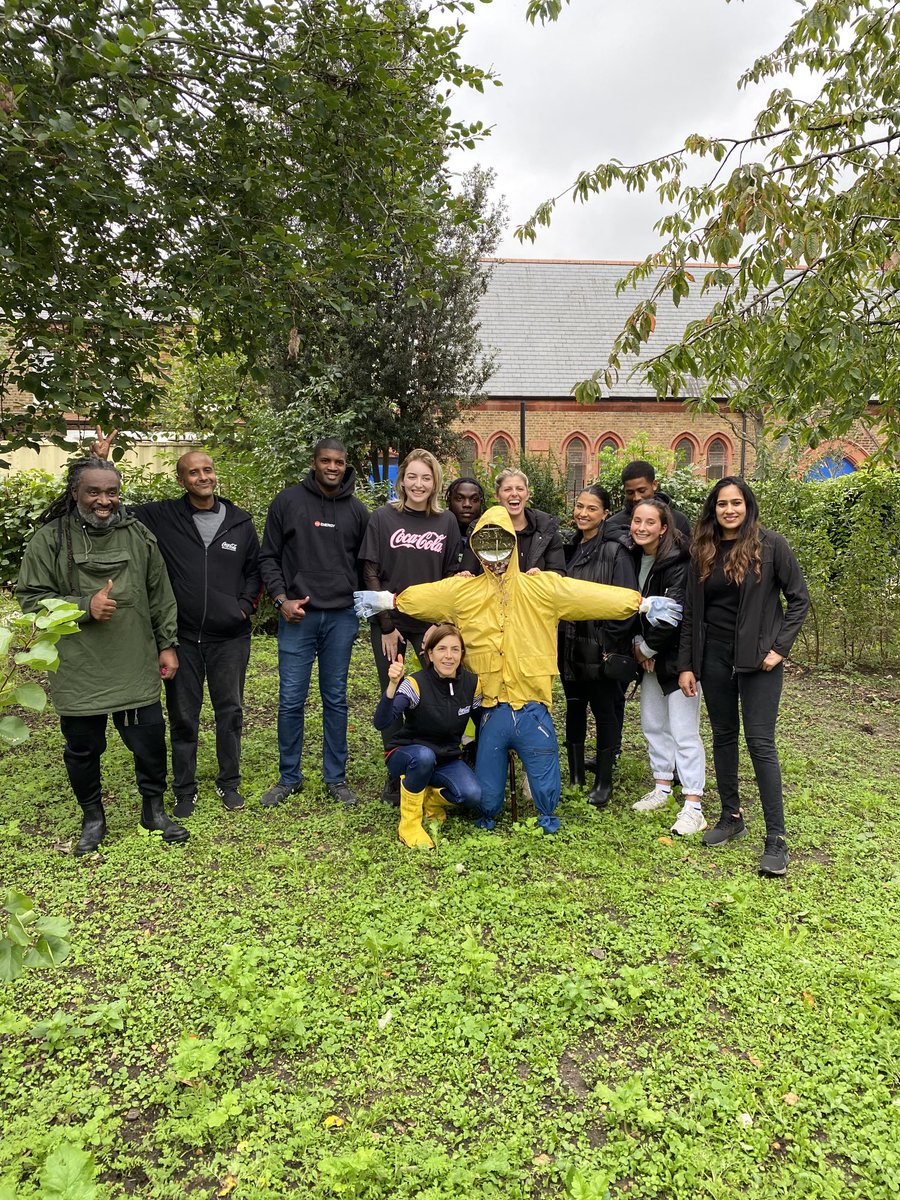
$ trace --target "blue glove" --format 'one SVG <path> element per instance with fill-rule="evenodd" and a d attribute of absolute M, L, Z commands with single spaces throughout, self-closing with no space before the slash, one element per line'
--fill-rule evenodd
<path fill-rule="evenodd" d="M 358 616 L 368 618 L 394 607 L 394 594 L 389 591 L 382 591 L 365 590 L 354 592 L 354 609 Z"/>
<path fill-rule="evenodd" d="M 646 615 L 649 622 L 652 626 L 658 626 L 662 624 L 676 626 L 680 623 L 683 612 L 682 605 L 670 597 L 662 596 L 644 597 L 639 607 L 639 612 Z"/>

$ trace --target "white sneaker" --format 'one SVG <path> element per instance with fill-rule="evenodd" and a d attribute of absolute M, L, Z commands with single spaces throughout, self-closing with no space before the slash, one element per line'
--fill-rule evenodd
<path fill-rule="evenodd" d="M 707 827 L 707 822 L 701 809 L 686 803 L 679 812 L 671 828 L 672 833 L 679 836 L 688 836 L 704 831 Z"/>
<path fill-rule="evenodd" d="M 669 801 L 671 797 L 671 792 L 664 792 L 659 787 L 655 787 L 652 791 L 648 792 L 632 805 L 633 811 L 644 812 L 653 811 L 664 807 Z"/>

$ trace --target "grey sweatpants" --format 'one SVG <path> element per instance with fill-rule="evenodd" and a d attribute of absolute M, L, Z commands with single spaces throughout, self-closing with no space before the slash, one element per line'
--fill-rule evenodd
<path fill-rule="evenodd" d="M 705 751 L 699 732 L 700 695 L 688 698 L 679 689 L 667 696 L 663 692 L 653 672 L 645 672 L 642 678 L 640 692 L 641 727 L 648 744 L 651 769 L 654 779 L 672 780 L 676 766 L 684 794 L 702 796 L 705 784 Z"/>

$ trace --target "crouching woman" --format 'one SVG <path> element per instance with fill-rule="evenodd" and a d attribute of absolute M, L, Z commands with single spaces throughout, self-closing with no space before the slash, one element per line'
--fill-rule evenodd
<path fill-rule="evenodd" d="M 374 726 L 381 731 L 402 720 L 385 751 L 389 777 L 400 782 L 400 808 L 399 837 L 407 846 L 433 848 L 433 843 L 423 826 L 423 818 L 444 820 L 446 804 L 480 807 L 481 787 L 473 771 L 462 760 L 461 741 L 469 719 L 481 705 L 481 692 L 478 677 L 464 668 L 465 644 L 457 627 L 444 622 L 430 629 L 422 642 L 426 667 L 406 678 L 403 658 L 399 656 L 388 667 L 388 683 L 374 715 Z"/>

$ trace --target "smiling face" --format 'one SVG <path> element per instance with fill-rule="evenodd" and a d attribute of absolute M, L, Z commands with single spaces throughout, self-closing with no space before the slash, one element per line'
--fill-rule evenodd
<path fill-rule="evenodd" d="M 574 504 L 573 517 L 575 525 L 582 534 L 583 540 L 589 540 L 595 536 L 600 526 L 609 513 L 599 498 L 589 491 L 583 491 Z"/>
<path fill-rule="evenodd" d="M 652 556 L 656 554 L 660 541 L 665 532 L 667 527 L 662 521 L 660 513 L 655 506 L 646 504 L 638 504 L 635 508 L 633 513 L 630 527 L 632 539 L 636 546 L 640 547 L 645 554 Z"/>
<path fill-rule="evenodd" d="M 634 507 L 640 500 L 651 498 L 657 490 L 658 485 L 656 481 L 652 481 L 643 476 L 628 480 L 623 485 L 625 505 L 627 510 L 632 511 Z"/>
<path fill-rule="evenodd" d="M 192 452 L 184 455 L 179 459 L 176 473 L 178 480 L 194 506 L 199 508 L 212 507 L 217 480 L 214 464 L 209 456 L 200 452 Z"/>
<path fill-rule="evenodd" d="M 526 525 L 525 509 L 529 495 L 528 485 L 520 475 L 511 475 L 502 481 L 496 492 L 497 501 L 507 510 L 511 517 L 515 528 L 522 528 Z"/>
<path fill-rule="evenodd" d="M 722 540 L 733 540 L 737 538 L 747 516 L 746 502 L 742 493 L 737 486 L 730 484 L 721 488 L 716 498 L 716 507 L 715 511 L 716 521 L 722 532 Z"/>
<path fill-rule="evenodd" d="M 313 460 L 313 469 L 315 481 L 321 491 L 327 495 L 334 494 L 341 486 L 346 470 L 346 452 L 337 449 L 321 448 L 316 454 Z"/>
<path fill-rule="evenodd" d="M 118 520 L 120 501 L 120 481 L 117 473 L 111 470 L 90 468 L 83 470 L 72 493 L 80 516 L 87 524 L 100 529 L 106 528 Z"/>
<path fill-rule="evenodd" d="M 405 507 L 419 511 L 425 511 L 435 490 L 435 477 L 430 467 L 424 461 L 414 459 L 408 463 L 402 478 L 405 495 Z"/>
<path fill-rule="evenodd" d="M 451 634 L 445 634 L 434 646 L 429 648 L 432 665 L 436 673 L 443 678 L 451 678 L 456 675 L 461 663 L 463 655 L 462 646 L 458 636 Z"/>
<path fill-rule="evenodd" d="M 463 483 L 456 486 L 449 496 L 448 503 L 450 509 L 456 517 L 461 529 L 465 531 L 471 523 L 480 515 L 482 502 L 480 489 L 475 485 L 470 483 Z"/>

